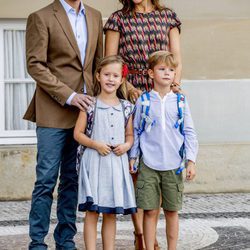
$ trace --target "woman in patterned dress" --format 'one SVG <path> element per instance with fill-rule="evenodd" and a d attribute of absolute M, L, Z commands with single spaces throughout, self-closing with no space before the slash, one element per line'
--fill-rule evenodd
<path fill-rule="evenodd" d="M 109 18 L 104 27 L 105 37 L 105 55 L 114 55 L 119 54 L 128 66 L 129 70 L 129 74 L 128 77 L 130 97 L 135 99 L 145 90 L 150 91 L 153 84 L 152 80 L 148 76 L 147 71 L 148 65 L 146 63 L 150 54 L 159 50 L 168 50 L 173 53 L 178 63 L 175 80 L 177 87 L 174 91 L 178 90 L 181 77 L 181 68 L 182 70 L 180 47 L 180 27 L 181 23 L 175 12 L 170 9 L 160 5 L 159 0 L 118 0 L 122 3 L 123 8 L 113 13 Z M 140 208 L 138 213 L 132 216 L 135 229 L 136 249 L 143 249 L 143 212 Z M 159 249 L 156 241 L 155 249 Z"/>
<path fill-rule="evenodd" d="M 147 74 L 147 61 L 150 54 L 159 50 L 168 50 L 173 53 L 178 62 L 178 66 L 175 81 L 178 84 L 181 78 L 181 70 L 182 66 L 181 62 L 180 45 L 180 27 L 181 23 L 175 12 L 170 9 L 160 5 L 158 0 L 118 0 L 123 4 L 123 8 L 113 13 L 109 18 L 104 27 L 105 37 L 105 56 L 119 54 L 128 65 L 130 72 L 128 80 L 135 88 L 142 91 L 147 90 L 151 90 L 152 86 L 152 81 Z"/>

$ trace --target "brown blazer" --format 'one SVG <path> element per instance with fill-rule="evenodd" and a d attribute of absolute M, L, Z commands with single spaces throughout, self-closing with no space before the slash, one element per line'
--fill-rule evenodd
<path fill-rule="evenodd" d="M 102 18 L 100 12 L 84 4 L 86 15 L 88 37 L 85 61 L 84 66 L 82 66 L 79 48 L 66 13 L 59 0 L 55 0 L 52 4 L 32 14 L 28 17 L 26 34 L 26 52 L 28 72 L 37 83 L 35 93 L 29 106 L 23 118 L 37 123 L 37 126 L 57 128 L 74 128 L 79 110 L 72 106 L 67 105 L 66 101 L 73 92 L 83 93 L 83 83 L 85 81 L 88 95 L 92 95 L 93 79 L 93 73 L 97 63 L 103 55 L 103 49 Z"/>

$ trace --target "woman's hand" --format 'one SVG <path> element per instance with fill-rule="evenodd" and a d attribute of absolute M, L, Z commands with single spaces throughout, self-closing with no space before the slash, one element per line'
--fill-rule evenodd
<path fill-rule="evenodd" d="M 129 143 L 122 143 L 124 144 L 120 144 L 114 147 L 113 152 L 118 156 L 120 156 L 127 152 L 130 148 L 131 147 Z"/>
<path fill-rule="evenodd" d="M 108 155 L 111 151 L 111 146 L 105 143 L 101 142 L 96 142 L 96 144 L 95 148 L 98 152 L 100 155 L 104 156 Z"/>
<path fill-rule="evenodd" d="M 180 88 L 180 83 L 175 82 L 171 84 L 171 90 L 175 93 L 183 93 L 181 87 Z"/>
<path fill-rule="evenodd" d="M 134 88 L 130 88 L 128 91 L 128 96 L 129 100 L 133 103 L 137 102 L 136 101 L 142 93 L 142 91 L 133 87 Z"/>

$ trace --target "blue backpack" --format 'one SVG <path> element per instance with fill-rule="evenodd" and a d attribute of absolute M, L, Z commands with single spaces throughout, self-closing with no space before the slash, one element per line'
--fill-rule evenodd
<path fill-rule="evenodd" d="M 155 122 L 149 117 L 150 103 L 150 95 L 148 92 L 144 92 L 141 96 L 141 105 L 142 103 L 141 111 L 141 115 L 140 126 L 138 130 L 138 135 L 140 136 L 144 131 L 145 130 L 149 132 L 152 126 L 154 126 Z M 178 119 L 174 125 L 173 126 L 177 129 L 179 129 L 180 133 L 184 136 L 185 136 L 184 131 L 184 119 L 185 101 L 185 97 L 183 94 L 177 93 L 177 103 L 178 115 Z M 184 142 L 179 150 L 179 154 L 182 159 L 181 163 L 179 167 L 176 171 L 177 176 L 178 175 L 185 169 L 186 163 L 186 155 Z"/>

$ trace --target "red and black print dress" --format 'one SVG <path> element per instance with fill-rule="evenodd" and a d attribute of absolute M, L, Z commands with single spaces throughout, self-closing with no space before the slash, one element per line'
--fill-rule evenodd
<path fill-rule="evenodd" d="M 169 50 L 169 33 L 172 28 L 176 27 L 180 30 L 181 23 L 175 12 L 167 8 L 160 10 L 155 10 L 149 13 L 140 13 L 136 12 L 125 13 L 120 10 L 113 13 L 109 18 L 104 27 L 104 33 L 108 30 L 116 31 L 120 33 L 119 49 L 119 53 L 127 64 L 130 70 L 138 73 L 130 74 L 128 76 L 128 81 L 134 85 L 137 88 L 143 90 L 151 90 L 152 86 L 152 81 L 146 73 L 147 65 L 146 61 L 147 61 L 150 54 L 159 50 Z"/>

